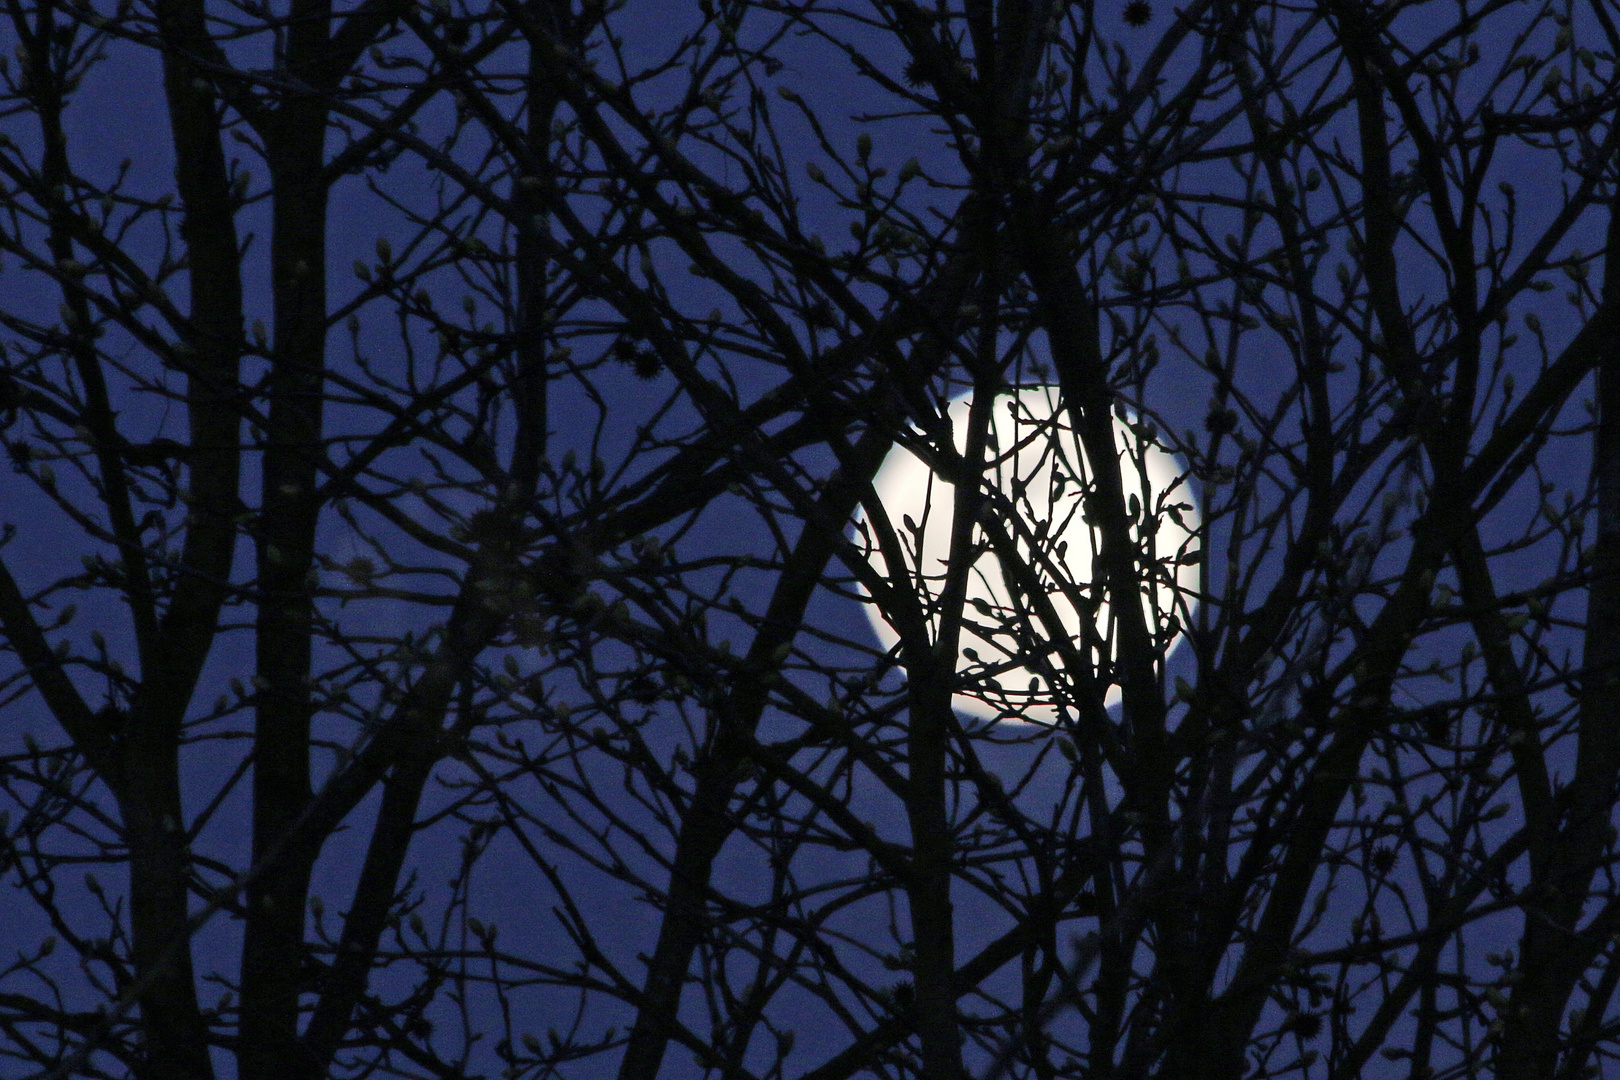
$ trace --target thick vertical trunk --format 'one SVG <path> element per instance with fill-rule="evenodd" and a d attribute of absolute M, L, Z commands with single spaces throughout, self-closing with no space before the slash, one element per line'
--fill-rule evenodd
<path fill-rule="evenodd" d="M 914 953 L 915 1016 L 924 1075 L 944 1080 L 965 1076 L 956 1000 L 954 914 L 951 892 L 955 846 L 948 809 L 947 758 L 954 718 L 952 702 L 967 584 L 978 549 L 975 535 L 984 497 L 977 484 L 957 484 L 952 508 L 950 553 L 940 597 L 937 637 L 929 643 L 909 634 L 902 651 L 907 670 L 909 696 L 906 809 L 912 844 L 912 868 L 906 889 Z M 971 468 L 983 467 L 994 395 L 999 388 L 988 373 L 976 381 L 974 398 L 967 425 L 964 458 Z"/>
<path fill-rule="evenodd" d="M 913 852 L 912 879 L 906 888 L 913 940 L 915 1014 L 924 1075 L 939 1080 L 955 1080 L 966 1075 L 962 1066 L 960 1026 L 958 1022 L 953 903 L 951 899 L 954 845 L 947 808 L 946 761 L 952 710 L 951 702 L 955 655 L 954 646 L 948 656 L 938 656 L 936 664 L 910 666 L 910 711 L 907 750 L 908 787 L 906 800 Z"/>
<path fill-rule="evenodd" d="M 146 723 L 138 714 L 130 721 L 131 735 L 126 744 L 125 786 L 120 801 L 130 861 L 130 918 L 135 968 L 143 983 L 139 998 L 142 1028 L 143 1056 L 137 1074 L 142 1080 L 200 1080 L 214 1076 L 207 1044 L 207 1030 L 197 1000 L 187 921 L 189 851 L 179 821 L 180 791 L 175 750 L 176 733 L 170 725 Z"/>
<path fill-rule="evenodd" d="M 130 919 L 136 970 L 144 986 L 139 998 L 145 1051 L 138 1075 L 158 1080 L 212 1077 L 205 1024 L 198 1005 L 188 934 L 189 851 L 184 830 L 178 757 L 182 721 L 212 640 L 231 567 L 235 538 L 233 515 L 238 492 L 238 419 L 234 401 L 240 352 L 242 303 L 237 243 L 228 180 L 213 96 L 188 60 L 206 36 L 202 5 L 194 0 L 161 0 L 156 11 L 165 44 L 164 82 L 176 159 L 176 179 L 184 211 L 182 232 L 190 265 L 189 338 L 176 353 L 187 384 L 187 414 L 192 449 L 187 472 L 192 501 L 182 560 L 188 572 L 176 588 L 145 661 L 123 740 L 118 793 L 130 858 Z"/>
<path fill-rule="evenodd" d="M 286 838 L 311 798 L 309 748 L 312 711 L 311 667 L 314 624 L 313 593 L 309 582 L 319 510 L 317 462 L 321 454 L 326 324 L 326 187 L 322 173 L 326 115 L 324 102 L 311 98 L 289 98 L 282 103 L 265 137 L 274 203 L 271 242 L 274 337 L 264 438 L 257 560 L 256 670 L 260 681 L 255 720 L 253 865 L 275 862 L 275 871 L 255 878 L 249 888 L 241 971 L 242 1017 L 238 1062 L 243 1080 L 274 1080 L 284 1075 L 297 1052 L 300 994 L 305 987 L 304 914 L 315 844 L 286 847 Z M 308 55 L 312 49 L 290 42 L 292 55 Z M 324 36 L 326 20 L 311 18 L 309 23 Z"/>

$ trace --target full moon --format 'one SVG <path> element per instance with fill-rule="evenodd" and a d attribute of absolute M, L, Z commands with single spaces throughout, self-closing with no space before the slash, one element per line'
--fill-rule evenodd
<path fill-rule="evenodd" d="M 1051 724 L 1060 717 L 1050 675 L 1063 679 L 1064 663 L 1050 626 L 1030 605 L 1028 591 L 1008 583 L 1038 584 L 1069 643 L 1081 648 L 1081 606 L 1095 609 L 1096 643 L 1113 648 L 1108 603 L 1091 583 L 1098 541 L 1084 514 L 1084 498 L 1092 480 L 1089 465 L 1054 386 L 1035 386 L 997 395 L 988 431 L 986 460 L 987 490 L 999 501 L 1003 521 L 1010 506 L 1019 520 L 1009 524 L 1021 566 L 1005 567 L 980 526 L 973 529 L 976 558 L 969 572 L 957 667 L 966 679 L 952 701 L 958 711 L 986 720 Z M 1149 631 L 1176 634 L 1166 653 L 1181 642 L 1180 630 L 1196 606 L 1199 572 L 1196 559 L 1199 515 L 1182 465 L 1172 453 L 1152 441 L 1150 429 L 1115 414 L 1115 444 L 1139 559 L 1151 568 L 1153 585 L 1142 593 Z M 887 457 L 873 481 L 879 501 L 905 552 L 905 573 L 927 598 L 934 629 L 950 551 L 955 488 L 909 450 L 898 445 Z M 856 538 L 876 572 L 891 576 L 864 512 L 856 515 Z M 963 395 L 947 406 L 958 454 L 964 452 L 972 395 Z M 899 638 L 874 601 L 865 607 L 881 644 L 891 649 Z M 1105 705 L 1119 701 L 1118 686 L 1108 686 Z"/>

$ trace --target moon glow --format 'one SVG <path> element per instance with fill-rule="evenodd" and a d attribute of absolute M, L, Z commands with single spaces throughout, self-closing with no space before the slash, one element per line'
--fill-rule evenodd
<path fill-rule="evenodd" d="M 981 719 L 1052 724 L 1060 717 L 1051 676 L 1066 684 L 1065 665 L 1053 632 L 1055 621 L 1067 641 L 1081 648 L 1081 609 L 1095 607 L 1096 636 L 1088 660 L 1095 666 L 1098 648 L 1113 649 L 1108 604 L 1091 584 L 1098 538 L 1084 516 L 1084 499 L 1092 474 L 1055 386 L 1036 386 L 997 395 L 989 425 L 986 457 L 987 489 L 995 503 L 989 514 L 1006 522 L 1010 506 L 1016 513 L 1014 565 L 1004 567 L 981 525 L 973 528 L 976 557 L 968 574 L 957 669 L 966 681 L 952 701 L 957 710 Z M 1115 417 L 1115 443 L 1127 503 L 1135 508 L 1132 533 L 1143 561 L 1152 565 L 1154 586 L 1142 596 L 1149 630 L 1161 635 L 1185 623 L 1196 605 L 1199 570 L 1195 560 L 1199 515 L 1182 465 L 1170 451 L 1140 437 L 1131 419 Z M 904 552 L 907 576 L 928 602 L 931 628 L 938 630 L 938 606 L 949 559 L 955 488 L 908 448 L 896 445 L 876 474 L 873 487 Z M 890 576 L 864 511 L 856 517 L 856 536 L 875 571 Z M 964 452 L 972 395 L 954 398 L 948 408 L 958 454 Z M 873 600 L 865 608 L 881 644 L 891 649 L 899 637 Z M 1044 620 L 1026 588 L 1032 582 L 1051 605 Z M 1119 687 L 1108 686 L 1105 705 L 1119 701 Z M 1179 631 L 1166 653 L 1182 640 Z"/>

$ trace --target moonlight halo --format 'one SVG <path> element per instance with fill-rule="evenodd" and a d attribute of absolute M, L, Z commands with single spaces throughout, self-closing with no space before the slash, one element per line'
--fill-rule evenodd
<path fill-rule="evenodd" d="M 1097 541 L 1083 515 L 1083 493 L 1090 480 L 1090 469 L 1066 413 L 1058 408 L 1058 388 L 1042 385 L 999 394 L 992 410 L 987 459 L 990 490 L 1013 502 L 1021 522 L 1016 548 L 1033 569 L 1069 640 L 1081 637 L 1081 614 L 1070 597 L 1095 605 L 1098 639 L 1109 641 L 1109 605 L 1089 588 Z M 1024 604 L 1015 605 L 997 554 L 986 549 L 970 569 L 957 669 L 970 683 L 952 699 L 955 709 L 980 719 L 1053 724 L 1059 715 L 1048 676 L 1020 642 L 1048 642 L 1051 636 Z M 1195 561 L 1179 558 L 1197 551 L 1198 512 L 1181 462 L 1162 446 L 1140 440 L 1132 417 L 1115 417 L 1115 438 L 1127 500 L 1138 506 L 1132 536 L 1140 547 L 1151 540 L 1153 558 L 1160 568 L 1154 588 L 1142 598 L 1150 630 L 1163 631 L 1173 617 L 1184 622 L 1195 608 L 1200 573 Z M 878 498 L 907 555 L 907 571 L 922 582 L 930 599 L 937 602 L 949 553 L 954 488 L 907 448 L 898 445 L 888 455 L 873 481 Z M 971 394 L 954 398 L 947 408 L 959 454 L 964 451 Z M 856 536 L 875 570 L 889 574 L 863 512 L 856 516 Z M 873 601 L 865 609 L 881 643 L 891 649 L 899 638 Z M 1120 699 L 1118 686 L 1109 686 L 1105 703 L 1110 707 Z M 1151 518 L 1157 525 L 1144 537 L 1141 522 Z M 1047 647 L 1052 668 L 1062 669 L 1061 660 Z M 975 543 L 985 543 L 984 532 L 975 528 Z M 1039 540 L 1032 560 L 1031 538 Z"/>

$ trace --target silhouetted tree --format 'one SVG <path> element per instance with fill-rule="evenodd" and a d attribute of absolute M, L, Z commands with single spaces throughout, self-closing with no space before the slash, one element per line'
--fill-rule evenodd
<path fill-rule="evenodd" d="M 0 487 L 0 777 L 6 898 L 0 1034 L 7 1075 L 280 1080 L 374 1076 L 1060 1077 L 1463 1076 L 1573 1080 L 1619 1066 L 1620 903 L 1614 821 L 1620 763 L 1619 31 L 1608 0 L 1103 3 L 1054 0 L 356 0 L 7 0 L 0 100 L 0 421 L 13 470 Z M 892 453 L 912 454 L 949 482 L 927 515 L 949 525 L 949 558 L 922 556 L 925 521 L 884 511 L 873 478 Z M 997 394 L 1049 385 L 1057 414 L 1025 419 L 1023 448 L 997 442 Z M 1069 552 L 1049 502 L 1077 492 L 1095 557 Z M 1145 455 L 1163 449 L 1184 466 L 1176 485 L 1147 490 Z M 1032 446 L 1047 471 L 997 481 Z M 862 609 L 879 611 L 896 644 L 883 647 Z M 968 588 L 988 572 L 1002 602 Z"/>

